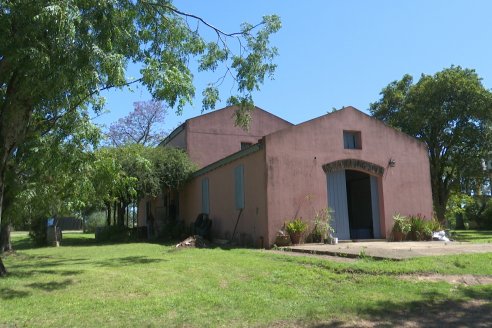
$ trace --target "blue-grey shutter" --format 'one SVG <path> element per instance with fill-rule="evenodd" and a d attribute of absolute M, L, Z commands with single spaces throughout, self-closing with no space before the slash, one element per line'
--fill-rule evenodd
<path fill-rule="evenodd" d="M 236 209 L 244 209 L 244 166 L 240 165 L 235 168 L 234 172 L 235 176 L 235 201 Z"/>
<path fill-rule="evenodd" d="M 371 197 L 372 214 L 373 222 L 373 236 L 376 240 L 381 238 L 380 225 L 380 221 L 379 198 L 379 192 L 378 188 L 377 177 L 373 176 L 370 177 Z"/>
<path fill-rule="evenodd" d="M 347 149 L 355 149 L 356 147 L 356 142 L 354 133 L 344 131 L 343 135 L 344 139 L 344 148 Z"/>
<path fill-rule="evenodd" d="M 335 236 L 339 238 L 339 240 L 346 240 L 350 239 L 350 234 L 348 212 L 347 196 L 345 171 L 341 170 L 327 174 L 328 198 L 328 205 L 332 211 Z"/>
<path fill-rule="evenodd" d="M 209 213 L 209 179 L 207 178 L 203 178 L 202 181 L 202 213 L 210 214 Z"/>

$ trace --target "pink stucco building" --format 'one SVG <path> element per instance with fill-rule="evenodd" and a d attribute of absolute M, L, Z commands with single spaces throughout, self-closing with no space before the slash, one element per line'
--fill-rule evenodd
<path fill-rule="evenodd" d="M 230 239 L 237 224 L 235 237 L 241 244 L 269 248 L 274 242 L 278 231 L 286 221 L 299 217 L 309 222 L 314 218 L 316 211 L 326 208 L 331 208 L 337 236 L 342 239 L 386 238 L 393 224 L 392 218 L 394 214 L 432 216 L 432 200 L 427 146 L 350 106 L 337 111 L 294 126 L 262 110 L 255 111 L 252 127 L 248 133 L 238 136 L 243 132 L 227 130 L 233 127 L 232 120 L 227 117 L 230 110 L 223 110 L 202 116 L 205 120 L 186 124 L 190 129 L 186 137 L 180 137 L 190 154 L 202 167 L 179 193 L 179 218 L 190 225 L 200 212 L 208 213 L 213 222 L 212 231 L 215 238 Z M 186 127 L 167 140 L 168 144 L 178 145 L 176 137 L 185 131 Z M 194 129 L 208 136 L 189 137 Z M 242 140 L 254 144 L 240 150 Z M 207 121 L 206 115 L 218 115 Z M 214 142 L 213 134 L 221 141 Z M 215 122 L 209 128 L 206 122 Z"/>

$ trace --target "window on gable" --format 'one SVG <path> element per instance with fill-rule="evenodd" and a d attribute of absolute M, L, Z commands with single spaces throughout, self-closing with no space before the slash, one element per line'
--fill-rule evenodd
<path fill-rule="evenodd" d="M 362 149 L 361 142 L 361 132 L 359 131 L 343 131 L 344 147 L 346 149 Z"/>
<path fill-rule="evenodd" d="M 250 142 L 241 142 L 241 150 L 243 150 L 251 146 L 253 144 Z"/>

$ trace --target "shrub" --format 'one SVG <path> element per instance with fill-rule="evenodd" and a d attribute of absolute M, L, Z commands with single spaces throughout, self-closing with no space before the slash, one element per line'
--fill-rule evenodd
<path fill-rule="evenodd" d="M 428 240 L 432 240 L 432 232 L 431 225 L 427 222 L 431 222 L 419 216 L 411 216 L 407 218 L 410 224 L 410 231 L 406 238 L 409 240 L 417 241 Z"/>
<path fill-rule="evenodd" d="M 464 223 L 476 227 L 480 229 L 492 229 L 492 199 L 487 196 L 473 196 L 473 201 L 466 205 L 464 213 Z"/>
<path fill-rule="evenodd" d="M 104 227 L 107 223 L 106 213 L 102 211 L 99 212 L 94 212 L 87 216 L 87 217 L 84 221 L 84 232 L 87 233 L 95 233 L 97 227 Z"/>
<path fill-rule="evenodd" d="M 316 212 L 313 229 L 311 233 L 311 238 L 313 242 L 322 242 L 324 238 L 327 238 L 328 233 L 333 234 L 334 230 L 331 225 L 332 217 L 328 208 Z"/>
<path fill-rule="evenodd" d="M 295 218 L 295 219 L 291 221 L 286 224 L 286 230 L 289 234 L 292 242 L 293 244 L 297 244 L 301 242 L 301 240 L 303 233 L 307 230 L 308 226 L 308 224 L 304 222 L 299 218 Z"/>
<path fill-rule="evenodd" d="M 97 227 L 95 236 L 96 242 L 127 242 L 132 241 L 131 229 L 125 226 L 107 226 L 103 227 Z"/>
<path fill-rule="evenodd" d="M 394 223 L 391 233 L 391 240 L 398 241 L 406 240 L 407 236 L 411 229 L 411 226 L 409 220 L 405 217 L 399 214 L 397 214 L 393 217 Z"/>
<path fill-rule="evenodd" d="M 32 220 L 30 225 L 29 236 L 36 246 L 43 246 L 47 245 L 47 219 L 45 218 L 37 218 Z"/>
<path fill-rule="evenodd" d="M 431 219 L 433 220 L 427 220 L 426 223 L 429 227 L 429 229 L 433 232 L 444 230 L 444 228 L 439 221 L 435 218 Z"/>
<path fill-rule="evenodd" d="M 405 240 L 416 241 L 431 240 L 433 232 L 442 230 L 442 226 L 436 219 L 428 220 L 418 215 L 416 216 L 412 216 L 406 217 L 398 214 L 393 217 L 394 223 L 391 234 L 391 239 L 395 241 L 400 241 Z"/>
<path fill-rule="evenodd" d="M 308 224 L 302 221 L 301 218 L 296 218 L 293 220 L 288 222 L 286 226 L 286 231 L 289 233 L 301 233 L 307 230 L 308 226 Z"/>
<path fill-rule="evenodd" d="M 490 199 L 485 203 L 485 208 L 482 215 L 476 220 L 478 227 L 482 229 L 492 229 L 492 199 Z"/>

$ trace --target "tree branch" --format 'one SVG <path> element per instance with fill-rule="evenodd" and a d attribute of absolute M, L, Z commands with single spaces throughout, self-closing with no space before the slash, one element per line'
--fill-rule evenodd
<path fill-rule="evenodd" d="M 237 36 L 244 35 L 255 29 L 260 26 L 266 23 L 263 21 L 249 28 L 244 31 L 240 32 L 227 33 L 209 23 L 201 17 L 193 14 L 184 12 L 179 10 L 174 7 L 167 5 L 154 3 L 150 3 L 146 2 L 147 4 L 155 6 L 159 6 L 163 8 L 173 12 L 179 15 L 195 19 L 201 22 L 208 27 L 212 29 L 217 33 L 224 36 L 229 37 L 233 37 Z"/>

